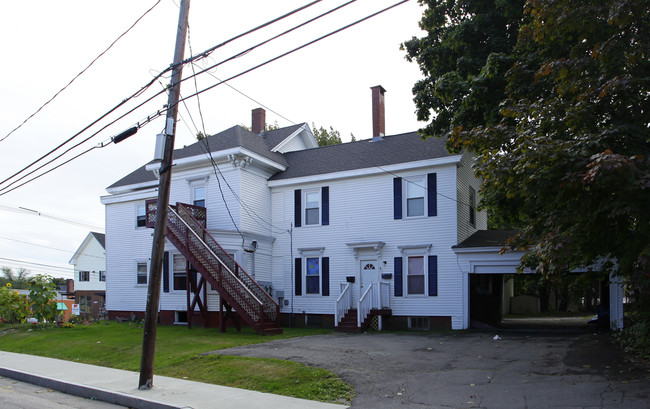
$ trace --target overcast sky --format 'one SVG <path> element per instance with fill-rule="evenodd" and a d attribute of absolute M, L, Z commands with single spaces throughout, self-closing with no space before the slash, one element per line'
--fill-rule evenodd
<path fill-rule="evenodd" d="M 371 138 L 371 86 L 382 85 L 386 91 L 386 134 L 415 131 L 424 124 L 417 122 L 411 88 L 421 76 L 415 63 L 408 63 L 399 47 L 401 42 L 422 34 L 417 25 L 423 9 L 413 0 L 245 75 L 188 100 L 180 109 L 175 148 L 193 143 L 198 130 L 211 135 L 236 125 L 250 126 L 252 109 L 265 105 L 267 123 L 283 126 L 305 122 L 339 130 L 343 140 Z M 72 278 L 72 267 L 67 263 L 90 230 L 102 232 L 106 221 L 100 197 L 106 194 L 106 187 L 152 159 L 155 137 L 163 128 L 162 117 L 141 128 L 138 133 L 122 143 L 94 150 L 11 192 L 0 191 L 0 266 L 23 267 L 37 273 Z M 4 2 L 0 49 L 3 61 L 0 91 L 0 140 L 53 96 L 155 4 L 156 0 L 64 1 L 43 0 Z M 0 143 L 0 180 L 4 180 L 70 138 L 140 88 L 172 62 L 180 0 L 163 0 L 69 87 L 18 130 Z M 308 3 L 308 0 L 240 0 L 236 1 L 192 0 L 189 13 L 191 50 L 195 54 Z M 189 95 L 234 75 L 393 4 L 398 0 L 359 0 L 337 12 L 197 77 L 182 84 L 181 95 Z M 345 0 L 325 0 L 291 17 L 219 49 L 197 65 L 196 70 L 224 60 L 272 36 L 342 4 Z M 52 165 L 95 146 L 163 109 L 167 95 L 161 95 L 91 138 Z M 169 79 L 165 77 L 127 105 L 69 143 L 65 149 L 90 136 L 100 128 L 162 89 Z M 191 67 L 184 67 L 183 77 L 191 75 Z M 9 188 L 38 175 L 39 171 Z M 0 185 L 5 188 L 13 179 Z"/>

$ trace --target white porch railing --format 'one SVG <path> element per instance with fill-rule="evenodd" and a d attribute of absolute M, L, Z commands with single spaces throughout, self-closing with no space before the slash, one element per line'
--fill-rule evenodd
<path fill-rule="evenodd" d="M 350 283 L 341 283 L 341 292 L 335 303 L 335 326 L 338 326 L 339 322 L 346 313 L 351 309 L 352 301 L 352 292 Z"/>
<path fill-rule="evenodd" d="M 390 295 L 389 291 L 390 287 L 388 283 L 375 282 L 370 285 L 359 299 L 357 314 L 357 324 L 360 328 L 365 318 L 371 313 L 369 312 L 373 309 L 389 308 L 389 303 Z"/>

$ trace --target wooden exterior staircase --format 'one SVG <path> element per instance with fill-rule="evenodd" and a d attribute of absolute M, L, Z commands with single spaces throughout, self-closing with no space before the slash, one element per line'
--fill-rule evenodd
<path fill-rule="evenodd" d="M 206 230 L 206 208 L 177 202 L 176 206 L 169 206 L 168 212 L 166 237 L 198 272 L 203 280 L 208 283 L 219 293 L 221 301 L 221 329 L 225 332 L 225 319 L 229 314 L 235 314 L 260 334 L 274 334 L 283 333 L 280 324 L 280 306 L 214 239 Z M 157 209 L 157 200 L 148 200 L 146 204 L 146 215 L 147 227 L 154 227 Z M 192 303 L 191 311 L 188 309 L 188 317 L 194 314 L 194 305 L 201 300 L 197 298 Z M 207 306 L 200 305 L 201 313 L 207 313 Z M 227 312 L 225 318 L 223 313 L 224 306 Z M 188 298 L 191 290 L 188 285 Z"/>

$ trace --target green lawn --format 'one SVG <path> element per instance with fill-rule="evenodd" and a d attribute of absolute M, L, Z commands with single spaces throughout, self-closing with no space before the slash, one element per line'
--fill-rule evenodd
<path fill-rule="evenodd" d="M 330 330 L 285 328 L 282 335 L 259 336 L 248 327 L 239 332 L 234 329 L 222 334 L 216 328 L 207 329 L 194 327 L 190 330 L 180 326 L 158 326 L 156 339 L 155 374 L 296 397 L 307 399 L 348 404 L 353 395 L 352 387 L 343 381 L 332 372 L 285 360 L 225 356 L 216 354 L 206 355 L 202 353 L 236 346 L 270 341 L 277 339 L 326 333 Z M 128 323 L 102 322 L 98 324 L 78 326 L 74 328 L 59 328 L 49 327 L 42 329 L 25 325 L 17 326 L 0 325 L 0 350 L 37 355 L 139 372 L 143 331 L 140 326 Z"/>

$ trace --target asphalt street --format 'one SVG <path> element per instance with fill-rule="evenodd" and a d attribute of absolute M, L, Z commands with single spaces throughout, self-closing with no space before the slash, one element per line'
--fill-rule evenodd
<path fill-rule="evenodd" d="M 0 409 L 65 409 L 69 408 L 88 409 L 101 409 L 124 408 L 122 406 L 117 405 L 58 392 L 52 389 L 14 380 L 0 376 Z"/>

